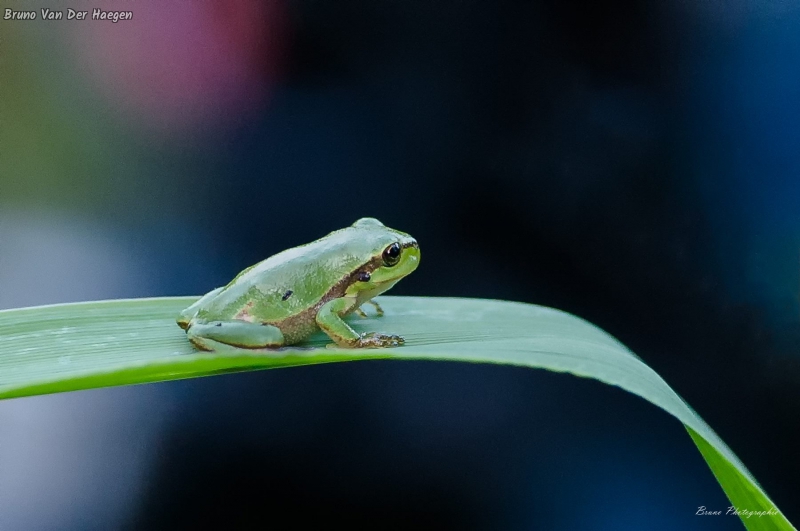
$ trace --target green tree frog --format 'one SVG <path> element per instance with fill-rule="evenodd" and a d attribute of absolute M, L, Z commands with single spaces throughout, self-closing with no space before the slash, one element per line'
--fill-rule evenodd
<path fill-rule="evenodd" d="M 181 313 L 176 322 L 186 331 L 189 340 L 199 349 L 204 351 L 273 349 L 301 342 L 318 329 L 322 330 L 339 346 L 345 348 L 378 348 L 402 345 L 405 340 L 401 336 L 378 333 L 357 334 L 342 318 L 353 312 L 366 316 L 360 307 L 367 302 L 374 305 L 379 316 L 384 313 L 373 298 L 389 289 L 419 266 L 420 252 L 417 241 L 408 234 L 387 227 L 375 218 L 362 218 L 349 227 L 333 232 L 314 242 L 284 251 L 242 271 L 226 286 L 211 291 Z"/>

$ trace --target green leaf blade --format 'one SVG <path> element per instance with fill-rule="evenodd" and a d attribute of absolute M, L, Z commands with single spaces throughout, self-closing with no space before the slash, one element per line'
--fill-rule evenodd
<path fill-rule="evenodd" d="M 773 511 L 768 516 L 740 516 L 747 529 L 794 529 L 761 489 L 747 469 L 708 425 L 649 367 L 614 338 L 585 321 L 564 312 L 528 304 L 486 300 L 406 297 L 384 297 L 379 300 L 387 312 L 384 318 L 349 319 L 356 331 L 382 331 L 404 335 L 408 342 L 401 348 L 374 350 L 354 350 L 321 348 L 330 341 L 320 333 L 300 348 L 291 348 L 268 354 L 197 353 L 173 320 L 179 311 L 194 301 L 194 297 L 90 302 L 0 311 L 0 399 L 116 385 L 145 383 L 239 371 L 365 359 L 399 359 L 436 360 L 504 364 L 564 372 L 618 386 L 653 403 L 682 422 L 734 506 L 751 511 Z"/>

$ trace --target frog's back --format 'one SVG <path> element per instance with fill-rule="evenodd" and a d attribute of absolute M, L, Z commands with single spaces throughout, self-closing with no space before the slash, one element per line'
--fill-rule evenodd
<path fill-rule="evenodd" d="M 263 323 L 278 322 L 318 307 L 321 301 L 335 289 L 341 288 L 342 292 L 351 275 L 371 259 L 374 249 L 391 243 L 393 236 L 388 233 L 382 236 L 364 231 L 360 235 L 355 227 L 349 227 L 330 234 L 320 240 L 276 254 L 242 272 L 233 280 L 202 310 L 198 313 L 198 317 L 209 320 L 241 319 Z"/>

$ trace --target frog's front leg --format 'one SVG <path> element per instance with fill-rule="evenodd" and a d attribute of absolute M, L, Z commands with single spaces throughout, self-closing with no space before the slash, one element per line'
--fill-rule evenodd
<path fill-rule="evenodd" d="M 194 323 L 187 329 L 187 337 L 198 349 L 208 351 L 239 349 L 244 350 L 249 350 L 267 348 L 276 348 L 284 345 L 284 336 L 278 327 L 271 325 L 265 325 L 236 320 L 228 321 L 214 321 L 206 323 Z"/>
<path fill-rule="evenodd" d="M 382 316 L 384 315 L 384 311 L 380 305 L 375 301 L 374 300 L 370 300 L 366 302 L 371 305 L 375 308 L 377 316 L 381 317 Z"/>
<path fill-rule="evenodd" d="M 316 317 L 316 321 L 319 326 L 339 347 L 348 348 L 377 348 L 397 346 L 404 344 L 404 340 L 401 336 L 376 333 L 357 334 L 341 317 L 353 310 L 358 303 L 357 298 L 353 297 L 343 297 L 326 302 L 319 310 Z"/>

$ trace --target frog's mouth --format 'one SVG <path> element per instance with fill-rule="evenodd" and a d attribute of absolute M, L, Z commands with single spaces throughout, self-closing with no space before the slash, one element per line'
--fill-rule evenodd
<path fill-rule="evenodd" d="M 376 295 L 386 291 L 392 288 L 400 279 L 395 279 L 393 280 L 388 280 L 381 282 L 375 283 L 377 293 Z"/>

